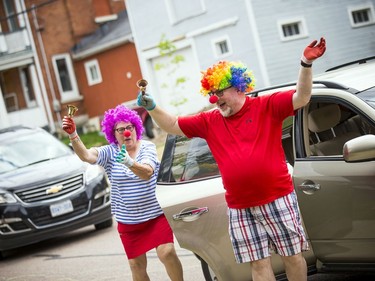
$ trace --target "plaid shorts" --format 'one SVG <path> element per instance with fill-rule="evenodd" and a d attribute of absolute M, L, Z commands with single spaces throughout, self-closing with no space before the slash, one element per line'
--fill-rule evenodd
<path fill-rule="evenodd" d="M 243 209 L 228 209 L 229 221 L 229 232 L 237 264 L 263 259 L 271 255 L 270 249 L 283 256 L 291 256 L 310 249 L 309 248 L 300 218 L 296 194 L 294 191 L 292 193 L 267 204 L 259 206 Z"/>

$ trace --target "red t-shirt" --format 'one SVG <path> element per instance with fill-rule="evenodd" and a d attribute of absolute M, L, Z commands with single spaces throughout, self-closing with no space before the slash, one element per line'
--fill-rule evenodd
<path fill-rule="evenodd" d="M 294 114 L 292 99 L 295 90 L 291 90 L 253 98 L 247 97 L 244 105 L 238 113 L 229 117 L 223 117 L 217 109 L 190 116 L 179 117 L 178 121 L 181 129 L 187 137 L 200 137 L 206 139 L 208 144 L 221 172 L 223 184 L 226 191 L 226 200 L 229 207 L 241 209 L 266 204 L 290 193 L 293 189 L 292 180 L 288 170 L 282 145 L 282 123 L 285 118 Z"/>

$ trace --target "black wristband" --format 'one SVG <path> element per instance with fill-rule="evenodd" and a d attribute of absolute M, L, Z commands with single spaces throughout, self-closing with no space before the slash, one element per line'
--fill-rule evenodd
<path fill-rule="evenodd" d="M 301 60 L 301 66 L 302 66 L 306 68 L 311 68 L 312 66 L 312 64 L 308 64 L 304 62 Z"/>

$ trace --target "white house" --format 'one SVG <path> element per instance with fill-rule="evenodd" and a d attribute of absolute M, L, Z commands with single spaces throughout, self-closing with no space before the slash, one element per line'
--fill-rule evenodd
<path fill-rule="evenodd" d="M 331 67 L 361 58 L 375 55 L 375 0 L 336 0 L 320 1 L 298 0 L 193 0 L 187 1 L 177 0 L 124 0 L 126 5 L 141 67 L 144 78 L 148 80 L 148 90 L 155 98 L 159 104 L 169 111 L 179 114 L 186 114 L 198 111 L 209 103 L 199 94 L 200 84 L 200 71 L 220 60 L 241 60 L 254 72 L 257 88 L 294 80 L 297 78 L 301 53 L 310 42 L 323 36 L 327 41 L 327 52 L 314 66 L 314 72 L 319 73 Z M 176 49 L 174 55 L 181 55 L 182 60 L 175 69 L 170 57 L 161 55 L 159 44 L 163 38 L 169 40 Z M 180 78 L 184 78 L 182 83 L 176 83 Z M 167 67 L 160 68 L 161 64 Z"/>

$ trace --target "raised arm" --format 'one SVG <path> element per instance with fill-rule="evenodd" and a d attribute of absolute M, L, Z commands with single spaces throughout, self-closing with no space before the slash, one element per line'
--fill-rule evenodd
<path fill-rule="evenodd" d="M 169 133 L 177 135 L 185 135 L 182 131 L 179 126 L 177 117 L 167 112 L 163 109 L 161 107 L 157 106 L 153 98 L 150 94 L 146 93 L 139 92 L 137 100 L 137 104 L 144 107 L 149 113 L 153 119 L 161 129 Z"/>
<path fill-rule="evenodd" d="M 96 149 L 94 148 L 87 149 L 83 143 L 80 139 L 78 134 L 76 130 L 76 126 L 74 120 L 70 117 L 64 116 L 63 120 L 62 125 L 63 130 L 69 134 L 69 138 L 71 142 L 73 148 L 78 157 L 83 161 L 92 164 L 96 163 L 97 157 L 98 157 L 98 153 Z"/>
<path fill-rule="evenodd" d="M 322 56 L 326 49 L 326 43 L 324 38 L 321 38 L 319 43 L 317 45 L 317 40 L 315 40 L 309 45 L 305 49 L 301 58 L 301 65 L 298 79 L 296 92 L 293 96 L 293 106 L 295 110 L 296 110 L 306 105 L 309 101 L 311 96 L 312 86 L 312 64 L 314 60 Z"/>

